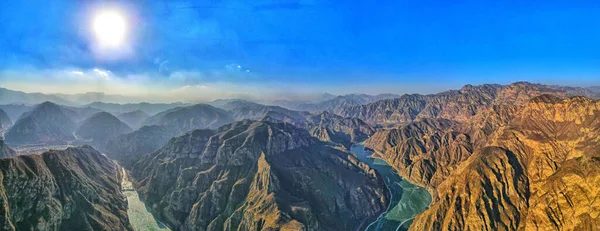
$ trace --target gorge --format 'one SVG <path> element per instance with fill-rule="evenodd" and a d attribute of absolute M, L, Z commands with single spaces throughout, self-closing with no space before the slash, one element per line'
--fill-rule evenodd
<path fill-rule="evenodd" d="M 583 91 L 526 83 L 516 83 L 505 86 L 493 85 L 469 86 L 433 95 L 412 95 L 322 112 L 303 112 L 241 100 L 230 100 L 219 108 L 203 104 L 176 107 L 149 117 L 145 123 L 127 122 L 143 126 L 135 130 L 108 112 L 68 107 L 48 102 L 32 107 L 9 130 L 10 139 L 2 140 L 2 209 L 6 230 L 68 230 L 75 227 L 84 230 L 419 230 L 594 230 L 600 208 L 596 199 L 600 194 L 596 187 L 600 173 L 599 164 L 600 104 L 598 100 L 570 94 Z M 32 193 L 29 198 L 16 192 L 23 187 Z M 31 196 L 38 205 L 24 206 Z M 360 118 L 343 117 L 354 110 Z M 132 114 L 144 117 L 141 111 Z M 109 205 L 106 200 L 119 201 Z"/>

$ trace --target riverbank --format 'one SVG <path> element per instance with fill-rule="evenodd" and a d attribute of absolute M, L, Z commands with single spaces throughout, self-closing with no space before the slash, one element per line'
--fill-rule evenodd
<path fill-rule="evenodd" d="M 127 197 L 128 208 L 127 210 L 130 222 L 133 227 L 136 231 L 170 231 L 170 229 L 160 222 L 156 220 L 150 212 L 150 208 L 146 206 L 139 196 L 132 184 L 127 173 L 124 168 L 121 168 L 122 181 L 121 186 L 123 194 Z"/>
<path fill-rule="evenodd" d="M 370 231 L 407 230 L 415 217 L 426 210 L 429 206 L 431 202 L 431 195 L 426 189 L 405 180 L 389 165 L 384 161 L 380 159 L 371 157 L 372 152 L 365 149 L 362 143 L 358 143 L 351 146 L 351 151 L 355 153 L 360 160 L 379 172 L 384 177 L 386 185 L 391 194 L 390 205 L 386 211 L 380 215 L 378 219 L 370 224 L 365 230 Z"/>

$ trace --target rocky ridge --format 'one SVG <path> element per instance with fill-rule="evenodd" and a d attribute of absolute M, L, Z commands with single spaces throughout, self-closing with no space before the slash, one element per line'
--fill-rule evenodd
<path fill-rule="evenodd" d="M 1 230 L 132 230 L 126 210 L 127 202 L 120 190 L 120 176 L 116 164 L 89 146 L 83 146 L 59 151 L 52 150 L 39 155 L 24 155 L 12 158 L 0 159 L 0 220 Z"/>
<path fill-rule="evenodd" d="M 144 126 L 159 125 L 171 127 L 179 134 L 185 133 L 192 130 L 208 128 L 209 129 L 215 129 L 225 124 L 233 122 L 234 120 L 228 112 L 222 109 L 216 108 L 207 104 L 197 104 L 186 107 L 179 107 L 162 112 L 149 118 L 144 122 Z"/>
<path fill-rule="evenodd" d="M 5 141 L 0 139 L 0 158 L 4 158 L 17 156 L 17 153 L 4 142 Z"/>
<path fill-rule="evenodd" d="M 392 127 L 409 123 L 413 121 L 425 118 L 441 118 L 461 122 L 465 122 L 470 118 L 493 105 L 524 105 L 530 98 L 545 94 L 553 95 L 561 98 L 571 96 L 577 95 L 583 91 L 587 92 L 592 95 L 591 90 L 586 90 L 583 88 L 561 88 L 538 84 L 534 84 L 526 82 L 517 82 L 506 86 L 491 84 L 486 84 L 478 86 L 467 85 L 459 90 L 452 90 L 430 95 L 403 95 L 398 98 L 383 100 L 364 105 L 352 107 L 348 107 L 336 112 L 336 114 L 346 117 L 358 118 L 373 125 L 377 124 L 383 126 Z"/>
<path fill-rule="evenodd" d="M 375 150 L 379 156 L 393 165 L 403 176 L 428 188 L 434 196 L 434 202 L 428 210 L 415 219 L 411 230 L 527 230 L 531 229 L 554 230 L 593 230 L 599 222 L 599 204 L 596 199 L 600 191 L 593 185 L 598 182 L 598 164 L 600 149 L 600 102 L 582 97 L 561 98 L 548 94 L 535 97 L 520 105 L 495 105 L 482 110 L 465 122 L 459 122 L 440 119 L 424 119 L 392 130 L 377 132 L 367 143 L 367 147 Z M 518 101 L 520 97 L 506 97 L 511 101 Z"/>
<path fill-rule="evenodd" d="M 310 136 L 307 131 L 286 123 L 244 120 L 223 126 L 217 130 L 196 130 L 170 140 L 165 146 L 148 158 L 144 158 L 134 166 L 133 175 L 137 180 L 141 195 L 159 218 L 172 228 L 183 230 L 354 230 L 365 225 L 386 209 L 388 200 L 383 181 L 375 172 L 347 151 L 327 145 Z"/>

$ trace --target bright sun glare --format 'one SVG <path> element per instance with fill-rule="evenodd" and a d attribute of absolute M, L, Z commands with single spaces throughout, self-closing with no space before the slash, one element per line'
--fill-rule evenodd
<path fill-rule="evenodd" d="M 122 15 L 115 11 L 102 11 L 97 14 L 94 19 L 93 25 L 95 34 L 98 40 L 102 45 L 114 47 L 118 46 L 122 43 L 125 38 L 126 32 L 127 27 L 125 18 Z"/>

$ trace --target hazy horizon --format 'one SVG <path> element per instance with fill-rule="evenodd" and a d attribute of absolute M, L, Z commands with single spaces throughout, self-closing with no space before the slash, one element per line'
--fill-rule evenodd
<path fill-rule="evenodd" d="M 205 103 L 217 100 L 226 100 L 235 99 L 255 101 L 264 103 L 267 102 L 281 100 L 295 101 L 318 102 L 324 100 L 323 96 L 328 95 L 336 96 L 359 95 L 363 94 L 372 96 L 388 94 L 398 95 L 409 94 L 434 94 L 450 90 L 457 90 L 465 85 L 461 85 L 454 88 L 444 89 L 434 92 L 384 92 L 372 93 L 350 92 L 342 93 L 338 94 L 329 92 L 306 92 L 302 93 L 292 92 L 274 92 L 269 95 L 237 94 L 222 95 L 225 97 L 219 97 L 219 94 L 211 94 L 206 97 L 201 97 L 195 91 L 208 89 L 203 86 L 188 86 L 169 92 L 165 92 L 154 94 L 149 94 L 131 95 L 115 93 L 99 92 L 63 93 L 65 92 L 42 92 L 34 90 L 30 91 L 26 91 L 17 89 L 12 89 L 1 86 L 2 88 L 13 91 L 23 92 L 29 94 L 41 93 L 47 95 L 55 95 L 60 97 L 69 96 L 79 96 L 100 94 L 104 97 L 118 97 L 116 98 L 101 98 L 97 100 L 88 100 L 91 102 L 99 102 L 125 104 L 130 103 L 140 103 L 144 102 L 153 103 Z M 536 82 L 530 82 L 534 84 L 553 85 L 573 87 L 599 87 L 594 85 L 586 86 L 572 86 L 556 84 L 548 84 Z M 506 85 L 508 84 L 490 83 L 482 83 L 485 84 L 493 84 Z M 63 99 L 70 101 L 67 97 Z M 524 81 L 515 81 L 519 83 Z M 478 84 L 469 84 L 472 85 L 480 85 Z M 186 89 L 191 91 L 185 91 Z"/>
<path fill-rule="evenodd" d="M 237 0 L 202 4 L 187 0 L 163 2 L 90 2 L 53 1 L 47 8 L 44 0 L 28 1 L 3 1 L 0 10 L 3 20 L 0 27 L 0 87 L 27 92 L 75 94 L 89 92 L 99 92 L 170 101 L 209 101 L 222 98 L 309 99 L 319 93 L 343 94 L 416 93 L 425 94 L 460 88 L 464 84 L 507 83 L 522 81 L 554 85 L 589 86 L 600 84 L 599 47 L 594 45 L 600 38 L 599 8 L 593 3 L 523 2 L 512 4 L 498 2 L 491 5 L 479 2 L 430 4 L 413 1 L 380 3 L 353 1 L 341 3 L 303 1 L 250 3 Z"/>

